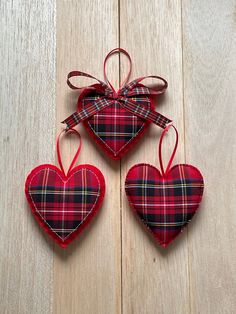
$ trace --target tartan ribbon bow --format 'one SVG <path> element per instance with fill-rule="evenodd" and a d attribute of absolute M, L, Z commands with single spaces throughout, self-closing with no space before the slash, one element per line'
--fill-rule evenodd
<path fill-rule="evenodd" d="M 158 76 L 150 76 L 138 78 L 126 84 L 116 92 L 108 80 L 108 84 L 86 73 L 78 71 L 73 71 L 68 74 L 67 81 L 68 86 L 72 89 L 75 89 L 83 91 L 86 99 L 86 95 L 91 94 L 88 96 L 90 101 L 88 105 L 80 110 L 75 112 L 63 121 L 61 122 L 66 124 L 69 130 L 81 122 L 87 119 L 110 105 L 115 101 L 119 101 L 120 105 L 132 114 L 155 124 L 164 129 L 172 120 L 153 110 L 145 108 L 142 104 L 138 104 L 132 100 L 132 97 L 143 96 L 151 96 L 164 93 L 168 85 L 167 81 Z M 89 86 L 80 88 L 75 86 L 70 82 L 70 78 L 82 76 L 97 80 L 99 83 L 94 84 Z M 161 88 L 157 89 L 150 88 L 140 83 L 142 81 L 147 78 L 154 78 L 162 81 L 164 84 Z"/>

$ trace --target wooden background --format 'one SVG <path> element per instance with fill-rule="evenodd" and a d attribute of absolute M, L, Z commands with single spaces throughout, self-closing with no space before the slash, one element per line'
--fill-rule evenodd
<path fill-rule="evenodd" d="M 1 89 L 0 160 L 1 164 L 0 203 L 1 230 L 0 239 L 0 313 L 18 314 L 121 314 L 231 314 L 236 313 L 236 115 L 235 99 L 236 93 L 236 43 L 235 39 L 236 5 L 235 0 L 168 0 L 81 0 L 77 1 L 49 0 L 1 0 L 0 5 L 1 35 L 0 61 Z M 188 229 L 166 250 L 158 248 L 142 230 L 131 213 L 124 195 L 124 178 L 129 167 L 137 162 L 149 162 L 157 165 L 157 145 L 161 130 L 153 125 L 143 140 L 120 161 L 112 161 L 105 157 L 79 125 L 84 144 L 78 163 L 92 163 L 101 169 L 107 181 L 107 193 L 101 212 L 88 230 L 66 250 L 59 249 L 38 227 L 31 215 L 24 196 L 24 183 L 27 173 L 39 163 L 56 163 L 55 148 L 55 137 L 61 127 L 60 121 L 76 109 L 76 93 L 71 92 L 66 84 L 66 75 L 72 69 L 82 70 L 102 79 L 102 63 L 105 56 L 111 49 L 119 46 L 128 50 L 134 62 L 132 77 L 154 74 L 164 76 L 169 81 L 169 88 L 160 106 L 160 112 L 173 118 L 180 134 L 180 143 L 175 162 L 189 162 L 200 168 L 205 178 L 205 193 L 201 209 Z M 124 59 L 115 55 L 109 63 L 109 77 L 116 86 L 125 73 Z M 68 166 L 78 143 L 75 138 L 63 142 L 64 159 Z M 167 139 L 166 154 L 171 148 L 171 139 Z"/>

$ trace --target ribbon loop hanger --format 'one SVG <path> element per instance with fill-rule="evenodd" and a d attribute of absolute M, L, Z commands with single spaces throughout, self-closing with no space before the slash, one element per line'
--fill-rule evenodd
<path fill-rule="evenodd" d="M 121 48 L 115 48 L 109 52 L 105 58 L 103 68 L 105 82 L 110 86 L 114 93 L 116 93 L 115 89 L 114 88 L 110 82 L 107 77 L 106 69 L 106 65 L 108 60 L 113 54 L 118 53 L 122 53 L 128 58 L 129 62 L 129 70 L 127 75 L 122 84 L 120 84 L 119 89 L 121 89 L 129 80 L 131 74 L 132 68 L 132 61 L 130 56 L 128 52 L 125 50 Z"/>
<path fill-rule="evenodd" d="M 175 156 L 178 144 L 178 132 L 176 128 L 173 124 L 169 124 L 163 131 L 161 135 L 159 143 L 159 147 L 158 151 L 159 153 L 159 160 L 161 171 L 163 177 L 167 174 L 171 167 L 174 157 Z M 175 130 L 176 137 L 175 144 L 174 148 L 168 163 L 165 172 L 164 170 L 162 158 L 162 144 L 164 136 L 168 131 L 171 127 Z"/>
<path fill-rule="evenodd" d="M 68 133 L 72 133 L 76 134 L 79 138 L 79 145 L 77 150 L 71 163 L 67 172 L 67 176 L 68 176 L 70 172 L 73 168 L 79 155 L 81 149 L 82 143 L 81 137 L 79 132 L 72 128 L 70 129 L 63 129 L 59 134 L 57 137 L 56 144 L 58 161 L 60 168 L 64 175 L 65 177 L 66 175 L 62 162 L 60 150 L 60 142 L 61 136 L 64 132 L 67 136 Z"/>

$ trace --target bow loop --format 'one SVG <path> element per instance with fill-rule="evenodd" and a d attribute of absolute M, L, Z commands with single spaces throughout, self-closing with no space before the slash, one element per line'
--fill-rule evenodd
<path fill-rule="evenodd" d="M 79 71 L 73 71 L 68 74 L 67 83 L 71 89 L 75 89 L 89 91 L 81 95 L 78 101 L 82 101 L 82 99 L 87 99 L 89 104 L 78 112 L 74 113 L 62 122 L 67 124 L 67 128 L 72 128 L 81 122 L 89 118 L 105 108 L 111 105 L 116 101 L 128 111 L 144 120 L 154 123 L 162 128 L 164 128 L 172 121 L 159 113 L 149 108 L 149 109 L 134 100 L 142 95 L 145 96 L 152 96 L 164 93 L 168 85 L 167 81 L 161 77 L 157 76 L 140 77 L 128 83 L 127 82 L 130 75 L 132 64 L 129 54 L 121 48 L 116 48 L 109 53 L 105 59 L 104 64 L 104 76 L 107 83 L 104 82 L 86 73 Z M 116 92 L 115 90 L 107 78 L 106 73 L 106 63 L 109 56 L 117 52 L 123 52 L 128 58 L 130 63 L 130 67 L 128 75 L 124 83 L 125 85 Z M 81 76 L 94 79 L 99 83 L 83 87 L 78 87 L 72 84 L 70 80 L 73 77 L 81 77 Z M 161 81 L 162 85 L 156 88 L 152 88 L 140 83 L 147 78 L 153 78 Z M 90 90 L 95 92 L 91 95 Z"/>
<path fill-rule="evenodd" d="M 91 75 L 84 72 L 78 71 L 72 71 L 68 74 L 67 79 L 67 83 L 70 88 L 74 90 L 94 90 L 107 96 L 112 95 L 113 91 L 106 83 L 98 79 Z M 72 84 L 70 80 L 73 77 L 87 77 L 95 80 L 99 83 L 83 87 L 79 87 Z"/>
<path fill-rule="evenodd" d="M 157 76 L 147 76 L 145 77 L 141 77 L 136 79 L 132 81 L 127 84 L 122 88 L 121 89 L 119 94 L 122 95 L 126 96 L 141 95 L 154 95 L 163 94 L 166 90 L 168 86 L 168 84 L 166 80 L 161 77 Z M 153 78 L 161 81 L 163 84 L 154 89 L 143 84 L 140 84 L 140 82 L 149 78 Z"/>
<path fill-rule="evenodd" d="M 142 95 L 150 95 L 150 89 L 144 85 L 138 84 L 137 86 L 132 88 L 133 89 L 121 89 L 118 93 L 119 96 L 128 97 L 132 97 Z"/>

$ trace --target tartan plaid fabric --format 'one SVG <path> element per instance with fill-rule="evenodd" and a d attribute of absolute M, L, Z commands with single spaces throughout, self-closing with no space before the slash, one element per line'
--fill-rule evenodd
<path fill-rule="evenodd" d="M 96 87 L 100 90 L 105 92 L 104 93 L 105 95 L 109 95 L 113 93 L 112 89 L 104 82 L 87 73 L 79 71 L 73 71 L 68 74 L 67 81 L 68 86 L 72 89 L 82 89 L 77 87 L 72 84 L 71 85 L 70 79 L 71 77 L 78 76 L 86 77 L 94 79 L 100 83 L 98 84 L 94 84 L 87 87 L 87 89 L 94 89 L 96 85 Z"/>
<path fill-rule="evenodd" d="M 107 107 L 95 114 L 91 117 L 87 119 L 85 125 L 90 128 L 94 135 L 96 135 L 104 149 L 111 153 L 114 157 L 118 156 L 123 153 L 124 150 L 128 148 L 132 141 L 138 134 L 142 133 L 145 123 L 144 121 L 137 116 L 132 114 L 125 109 L 118 101 L 113 101 L 110 106 Z M 133 96 L 132 100 L 136 102 L 137 106 L 147 109 L 151 108 L 150 107 L 150 102 L 149 98 L 144 96 L 145 97 L 134 98 Z M 82 111 L 90 106 L 91 102 L 91 98 L 85 97 L 82 101 Z"/>
<path fill-rule="evenodd" d="M 144 120 L 145 121 L 146 120 L 150 122 L 152 122 L 157 125 L 164 129 L 171 121 L 172 120 L 170 120 L 159 113 L 158 113 L 153 110 L 147 110 L 141 103 L 136 100 L 139 98 L 135 98 L 133 97 L 132 99 L 128 98 L 121 97 L 120 99 L 124 105 L 125 109 L 126 109 L 132 113 L 133 113 Z"/>
<path fill-rule="evenodd" d="M 67 128 L 70 129 L 72 128 L 81 122 L 96 114 L 98 112 L 107 107 L 111 105 L 111 101 L 110 100 L 103 97 L 86 97 L 82 102 L 85 100 L 89 100 L 89 102 L 87 102 L 87 106 L 83 106 L 83 110 L 82 108 L 79 112 L 74 113 L 65 120 L 62 122 L 67 124 Z"/>
<path fill-rule="evenodd" d="M 147 78 L 157 78 L 163 80 L 161 81 L 165 81 L 166 85 L 164 88 L 165 89 L 166 89 L 168 85 L 166 81 L 163 79 L 159 77 L 155 76 L 146 76 L 148 77 L 144 77 L 138 78 L 128 83 L 120 90 L 119 95 L 127 96 L 140 95 L 156 95 L 162 93 L 163 93 L 163 88 L 162 91 L 155 91 L 146 86 L 141 84 L 140 82 Z"/>
<path fill-rule="evenodd" d="M 163 177 L 157 168 L 147 164 L 138 164 L 131 168 L 128 173 L 126 178 L 125 187 L 126 193 L 130 204 L 132 208 L 157 241 L 164 247 L 170 244 L 175 238 L 179 234 L 192 218 L 196 212 L 201 201 L 204 187 L 203 178 L 200 172 L 193 166 L 181 164 L 172 167 L 168 173 Z"/>
<path fill-rule="evenodd" d="M 102 185 L 95 171 L 86 166 L 81 166 L 77 167 L 69 174 L 68 178 L 63 178 L 62 174 L 58 168 L 49 165 L 44 167 L 40 165 L 38 171 L 36 167 L 28 177 L 26 185 L 26 191 L 27 197 L 31 205 L 32 209 L 46 226 L 48 228 L 56 235 L 58 242 L 63 244 L 67 243 L 70 237 L 82 227 L 94 214 L 98 207 L 98 204 L 102 195 Z"/>
<path fill-rule="evenodd" d="M 90 105 L 77 112 L 75 112 L 63 121 L 61 122 L 66 124 L 68 128 L 72 128 L 81 122 L 87 119 L 92 116 L 96 113 L 113 104 L 114 102 L 119 101 L 120 105 L 129 112 L 134 115 L 140 117 L 146 121 L 152 122 L 163 129 L 172 121 L 149 107 L 142 106 L 142 102 L 137 102 L 140 96 L 143 99 L 145 95 L 147 100 L 151 94 L 150 90 L 146 87 L 139 84 L 135 89 L 130 90 L 128 85 L 119 91 L 116 97 L 110 92 L 104 96 L 99 95 L 84 97 L 90 99 Z M 133 82 L 129 83 L 133 85 Z M 101 90 L 98 91 L 101 92 Z"/>
<path fill-rule="evenodd" d="M 143 133 L 144 130 L 151 121 L 163 129 L 172 121 L 157 112 L 156 112 L 151 104 L 150 97 L 153 95 L 149 88 L 139 83 L 139 78 L 127 84 L 115 95 L 109 87 L 104 88 L 105 82 L 102 87 L 97 84 L 89 87 L 87 91 L 81 95 L 78 102 L 79 106 L 78 111 L 74 113 L 62 122 L 66 124 L 68 128 L 72 128 L 83 121 L 88 130 L 100 145 L 112 158 L 116 159 L 121 158 L 126 151 L 132 146 Z"/>

